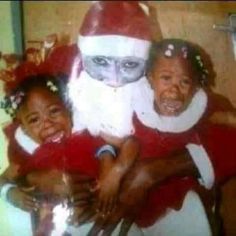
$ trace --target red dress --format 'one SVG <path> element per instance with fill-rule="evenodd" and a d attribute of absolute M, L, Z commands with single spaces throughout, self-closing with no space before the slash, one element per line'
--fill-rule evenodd
<path fill-rule="evenodd" d="M 151 158 L 164 158 L 174 153 L 185 149 L 186 145 L 190 143 L 194 143 L 203 147 L 205 150 L 214 170 L 214 179 L 217 184 L 225 181 L 229 178 L 236 175 L 236 150 L 235 146 L 236 134 L 236 129 L 234 128 L 221 125 L 210 124 L 206 118 L 215 111 L 231 110 L 226 106 L 213 106 L 213 101 L 211 98 L 211 103 L 209 104 L 208 111 L 199 123 L 191 129 L 181 133 L 164 133 L 142 125 L 136 118 L 134 119 L 135 127 L 135 135 L 139 138 L 141 149 L 140 158 L 144 159 Z M 146 227 L 153 225 L 158 218 L 165 213 L 168 208 L 175 209 L 180 209 L 186 194 L 189 190 L 197 190 L 201 187 L 196 179 L 189 177 L 182 178 L 176 177 L 169 180 L 162 185 L 156 187 L 151 191 L 139 217 L 138 217 L 136 222 L 139 226 Z"/>
<path fill-rule="evenodd" d="M 63 170 L 68 172 L 72 172 L 77 171 L 95 178 L 98 176 L 98 166 L 99 162 L 95 157 L 96 152 L 101 146 L 105 144 L 103 140 L 99 137 L 93 137 L 86 131 L 79 133 L 72 134 L 71 136 L 60 142 L 45 143 L 37 148 L 32 155 L 31 155 L 20 146 L 15 139 L 14 136 L 15 131 L 18 126 L 17 124 L 11 124 L 5 129 L 5 133 L 6 133 L 9 139 L 8 154 L 10 161 L 20 165 L 20 174 L 24 175 L 34 170 L 57 169 Z"/>
<path fill-rule="evenodd" d="M 190 177 L 180 178 L 175 177 L 170 180 L 163 185 L 155 187 L 150 193 L 147 200 L 139 216 L 136 220 L 137 224 L 142 227 L 147 227 L 155 223 L 155 222 L 160 216 L 164 214 L 167 208 L 180 209 L 184 198 L 186 194 L 190 189 L 194 189 L 198 186 L 198 182 L 194 179 Z M 134 120 L 135 126 L 135 135 L 139 139 L 141 148 L 140 158 L 145 159 L 168 158 L 169 155 L 176 152 L 181 151 L 185 148 L 186 144 L 192 141 L 196 143 L 197 139 L 197 135 L 195 129 L 192 129 L 186 132 L 182 133 L 164 133 L 142 125 L 137 119 Z"/>
<path fill-rule="evenodd" d="M 76 133 L 59 143 L 46 143 L 38 147 L 32 155 L 29 154 L 19 146 L 14 137 L 15 130 L 17 126 L 16 124 L 11 124 L 5 131 L 9 138 L 9 147 L 8 149 L 10 161 L 20 165 L 19 174 L 21 176 L 25 176 L 26 174 L 36 170 L 46 170 L 55 169 L 62 170 L 66 172 L 74 172 L 84 174 L 97 179 L 99 172 L 99 160 L 95 158 L 96 151 L 105 143 L 101 138 L 92 137 L 87 131 L 80 133 Z M 53 209 L 56 203 L 50 196 L 40 194 L 41 206 L 39 212 L 31 216 L 34 223 L 34 235 L 41 236 L 50 235 L 54 227 L 53 223 Z M 39 192 L 35 192 L 36 196 L 38 196 Z"/>

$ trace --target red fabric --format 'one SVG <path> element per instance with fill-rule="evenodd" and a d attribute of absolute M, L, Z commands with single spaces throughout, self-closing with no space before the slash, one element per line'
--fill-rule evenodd
<path fill-rule="evenodd" d="M 198 128 L 201 141 L 207 152 L 210 158 L 213 165 L 215 174 L 216 182 L 221 183 L 225 181 L 232 176 L 236 175 L 236 147 L 235 143 L 236 137 L 236 129 L 232 127 L 224 125 L 214 124 L 210 123 L 208 119 L 213 113 L 218 112 L 226 112 L 235 111 L 235 109 L 228 99 L 221 95 L 213 92 L 208 92 L 208 104 L 207 111 L 202 119 L 199 123 Z"/>
<path fill-rule="evenodd" d="M 43 63 L 41 63 L 39 67 L 39 71 L 42 73 L 50 74 L 54 74 L 55 75 L 60 73 L 68 75 L 70 75 L 70 74 L 73 64 L 75 57 L 80 53 L 76 44 L 71 44 L 73 45 L 66 45 L 57 47 L 50 52 L 46 59 Z"/>
<path fill-rule="evenodd" d="M 101 138 L 97 137 L 93 137 L 86 131 L 80 133 L 76 133 L 71 136 L 60 143 L 46 143 L 42 145 L 37 149 L 35 151 L 33 155 L 31 155 L 24 150 L 17 142 L 14 137 L 15 132 L 18 125 L 17 123 L 13 123 L 5 127 L 4 131 L 9 141 L 8 150 L 8 155 L 10 162 L 18 163 L 21 167 L 20 172 L 21 176 L 34 170 L 50 169 L 55 168 L 63 170 L 70 172 L 79 171 L 90 176 L 94 177 L 98 177 L 98 161 L 95 157 L 95 153 L 101 146 L 105 144 Z"/>
<path fill-rule="evenodd" d="M 217 182 L 223 182 L 227 180 L 227 179 L 236 175 L 236 147 L 235 143 L 236 137 L 236 129 L 234 128 L 221 125 L 207 124 L 209 125 L 205 125 L 200 134 L 203 145 L 206 149 L 211 160 L 213 165 L 216 179 Z"/>
<path fill-rule="evenodd" d="M 15 139 L 14 134 L 15 136 L 15 132 L 18 126 L 18 122 L 14 122 L 8 125 L 4 128 L 4 132 L 9 142 L 7 152 L 8 157 L 10 164 L 11 162 L 13 163 L 21 165 L 24 165 L 30 157 L 30 154 L 25 151 L 17 142 Z"/>
<path fill-rule="evenodd" d="M 150 23 L 147 16 L 142 9 L 138 4 L 138 1 L 99 1 L 93 4 L 85 16 L 80 31 L 81 36 L 91 36 L 112 35 L 116 35 L 127 36 L 131 37 L 151 41 L 151 34 Z M 133 26 L 131 27 L 127 27 L 127 23 Z"/>
<path fill-rule="evenodd" d="M 48 56 L 45 61 L 37 65 L 35 63 L 26 61 L 22 62 L 13 72 L 15 77 L 15 80 L 6 82 L 4 88 L 6 93 L 8 93 L 13 90 L 17 88 L 17 87 L 27 76 L 31 76 L 39 74 L 49 74 L 56 75 L 61 74 L 70 75 L 74 60 L 76 56 L 79 56 L 79 52 L 78 48 L 76 44 L 71 44 L 73 45 L 67 45 L 56 47 Z M 82 67 L 80 64 L 78 70 L 80 71 Z"/>
<path fill-rule="evenodd" d="M 182 203 L 187 191 L 195 188 L 198 184 L 195 179 L 190 178 L 173 178 L 167 182 L 163 185 L 155 188 L 151 191 L 145 204 L 139 216 L 136 221 L 137 224 L 142 227 L 146 227 L 152 225 L 160 216 L 164 214 L 167 208 L 180 209 L 182 205 Z M 140 122 L 135 119 L 135 134 L 140 141 L 141 151 L 140 157 L 143 159 L 154 158 L 168 158 L 169 155 L 177 151 L 183 150 L 186 144 L 190 142 L 195 143 L 199 141 L 195 139 L 196 131 L 193 129 L 186 132 L 177 134 L 171 133 L 163 133 L 153 129 L 143 126 Z"/>
<path fill-rule="evenodd" d="M 60 143 L 48 143 L 41 145 L 20 169 L 20 174 L 24 175 L 34 170 L 39 170 L 50 169 L 54 168 L 62 170 L 69 172 L 79 171 L 84 174 L 88 175 L 95 178 L 98 176 L 98 167 L 99 161 L 95 158 L 95 154 L 99 147 L 105 143 L 99 138 L 95 138 L 90 135 L 86 130 L 82 133 L 73 135 L 69 138 Z"/>
<path fill-rule="evenodd" d="M 18 84 L 22 82 L 23 81 L 25 77 L 35 75 L 38 73 L 39 73 L 39 67 L 35 64 L 32 62 L 24 61 L 26 62 L 22 62 L 18 67 L 17 66 L 13 72 L 14 73 L 14 77 L 15 79 L 11 81 L 6 82 L 4 86 L 4 89 L 6 93 L 8 93 L 13 90 L 17 88 Z"/>

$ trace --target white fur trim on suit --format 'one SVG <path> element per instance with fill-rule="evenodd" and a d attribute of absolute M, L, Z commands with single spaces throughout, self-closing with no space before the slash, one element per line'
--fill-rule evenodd
<path fill-rule="evenodd" d="M 38 146 L 40 145 L 33 140 L 26 134 L 24 132 L 21 127 L 18 127 L 15 133 L 15 138 L 16 140 L 24 150 L 28 152 L 29 154 L 33 154 L 33 153 L 36 149 L 36 148 L 40 147 Z"/>
<path fill-rule="evenodd" d="M 186 110 L 179 115 L 171 117 L 159 115 L 154 108 L 154 94 L 149 85 L 145 84 L 147 86 L 143 87 L 143 91 L 139 90 L 136 92 L 142 92 L 135 97 L 149 96 L 149 100 L 153 102 L 148 102 L 144 104 L 135 104 L 135 110 L 138 117 L 141 122 L 146 126 L 156 129 L 163 132 L 180 133 L 188 130 L 198 123 L 205 111 L 207 106 L 207 95 L 203 89 L 198 90 L 193 97 L 191 102 Z M 146 102 L 146 98 L 144 102 Z"/>
<path fill-rule="evenodd" d="M 90 56 L 99 56 L 101 55 L 105 56 L 124 57 L 136 57 L 141 58 L 146 60 L 148 58 L 150 46 L 151 46 L 151 42 L 146 40 L 143 40 L 131 37 L 114 35 L 91 36 L 82 36 L 80 35 L 78 39 L 78 47 L 79 47 L 82 54 Z"/>
<path fill-rule="evenodd" d="M 192 144 L 194 143 L 189 143 L 186 147 L 188 150 L 195 164 L 196 165 L 201 176 L 201 180 L 200 178 L 199 181 L 205 188 L 209 189 L 213 186 L 215 178 L 214 174 L 214 170 L 211 162 L 206 151 L 202 145 Z"/>

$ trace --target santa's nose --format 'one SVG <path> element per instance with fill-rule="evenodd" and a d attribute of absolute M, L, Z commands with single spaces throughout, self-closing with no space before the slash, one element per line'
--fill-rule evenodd
<path fill-rule="evenodd" d="M 113 87 L 117 87 L 121 86 L 122 82 L 121 84 L 122 80 L 120 74 L 120 69 L 118 64 L 114 62 L 114 63 L 111 67 L 110 72 L 109 85 Z"/>

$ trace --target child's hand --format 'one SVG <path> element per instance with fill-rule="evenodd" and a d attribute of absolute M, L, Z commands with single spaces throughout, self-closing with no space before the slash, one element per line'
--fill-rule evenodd
<path fill-rule="evenodd" d="M 95 189 L 94 189 L 96 184 L 95 180 L 91 177 L 78 173 L 71 173 L 67 175 L 66 180 L 67 185 L 69 190 L 69 196 L 68 196 L 70 200 L 71 206 L 78 207 L 85 207 L 90 206 L 92 205 L 94 201 L 96 196 L 95 193 Z"/>
<path fill-rule="evenodd" d="M 9 200 L 14 206 L 26 211 L 30 211 L 37 210 L 39 206 L 39 204 L 33 196 L 31 194 L 33 190 L 34 192 L 34 188 L 31 188 L 25 189 L 17 187 L 14 187 L 10 189 L 8 193 L 8 198 Z"/>

